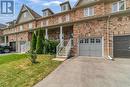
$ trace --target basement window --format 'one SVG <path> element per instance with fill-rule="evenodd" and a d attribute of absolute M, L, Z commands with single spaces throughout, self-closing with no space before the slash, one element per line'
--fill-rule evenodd
<path fill-rule="evenodd" d="M 119 0 L 121 1 L 115 2 L 112 4 L 112 10 L 113 14 L 115 12 L 123 11 L 126 10 L 126 4 L 124 0 Z"/>

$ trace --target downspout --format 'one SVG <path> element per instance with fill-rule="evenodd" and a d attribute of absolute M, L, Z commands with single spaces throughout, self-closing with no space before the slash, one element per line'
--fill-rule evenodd
<path fill-rule="evenodd" d="M 111 15 L 109 15 L 107 21 L 107 40 L 108 38 L 107 43 L 107 49 L 108 47 L 107 52 L 108 54 L 107 58 L 111 60 L 113 60 L 113 59 L 110 55 L 110 54 L 109 41 L 110 41 L 109 38 L 110 38 L 110 34 L 109 30 L 110 26 L 110 21 Z"/>

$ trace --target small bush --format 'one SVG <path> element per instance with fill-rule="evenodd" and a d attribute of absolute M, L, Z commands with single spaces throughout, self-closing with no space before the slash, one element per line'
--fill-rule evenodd
<path fill-rule="evenodd" d="M 50 40 L 49 43 L 48 52 L 52 54 L 56 54 L 56 48 L 58 44 L 58 43 L 59 42 Z"/>
<path fill-rule="evenodd" d="M 37 60 L 37 55 L 35 51 L 30 51 L 27 53 L 29 57 L 29 59 L 32 63 L 33 64 L 37 63 L 36 58 Z"/>

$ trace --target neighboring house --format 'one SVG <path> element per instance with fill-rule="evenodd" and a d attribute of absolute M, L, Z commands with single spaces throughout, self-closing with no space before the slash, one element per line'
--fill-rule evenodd
<path fill-rule="evenodd" d="M 46 39 L 50 39 L 59 41 L 60 43 L 57 48 L 57 56 L 61 56 L 61 57 L 65 56 L 69 53 L 74 56 L 81 56 L 98 57 L 102 58 L 117 57 L 124 57 L 122 58 L 129 57 L 130 59 L 130 0 L 80 0 L 76 3 L 75 7 L 71 8 L 69 1 L 63 2 L 65 3 L 60 4 L 61 8 L 61 12 L 56 14 L 50 9 L 48 8 L 43 10 L 43 15 L 42 17 L 25 5 L 23 5 L 15 24 L 14 27 L 4 29 L 3 34 L 4 36 L 8 37 L 8 41 L 9 45 L 13 45 L 16 49 L 17 52 L 24 52 L 28 50 L 30 40 L 32 33 L 36 28 L 41 27 L 46 30 L 46 34 L 45 35 Z M 73 46 L 71 46 L 71 40 L 69 39 L 73 39 Z M 63 46 L 63 42 L 68 43 L 64 45 Z M 65 47 L 63 48 L 65 49 L 61 49 L 61 46 Z"/>
<path fill-rule="evenodd" d="M 0 25 L 0 45 L 4 43 L 3 30 L 6 26 L 7 25 L 1 24 Z"/>

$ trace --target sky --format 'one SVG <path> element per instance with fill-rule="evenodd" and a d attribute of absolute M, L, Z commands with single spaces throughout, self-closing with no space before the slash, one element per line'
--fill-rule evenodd
<path fill-rule="evenodd" d="M 68 1 L 66 0 L 15 0 L 15 14 L 14 15 L 10 17 L 5 17 L 7 16 L 3 17 L 5 16 L 0 17 L 0 23 L 5 24 L 10 21 L 15 20 L 13 19 L 17 19 L 17 17 L 23 4 L 25 4 L 32 9 L 42 16 L 42 10 L 46 8 L 48 8 L 52 9 L 53 12 L 56 13 L 60 12 L 60 5 L 59 4 L 65 1 Z M 69 0 L 72 7 L 76 4 L 77 0 Z"/>

